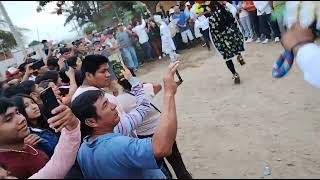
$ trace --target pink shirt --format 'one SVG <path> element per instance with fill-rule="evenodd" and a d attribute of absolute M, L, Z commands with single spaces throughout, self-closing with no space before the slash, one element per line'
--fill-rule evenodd
<path fill-rule="evenodd" d="M 77 154 L 80 144 L 81 140 L 80 125 L 80 121 L 78 125 L 74 130 L 70 131 L 69 131 L 65 128 L 62 129 L 61 135 L 58 143 L 56 147 L 53 155 L 46 165 L 36 173 L 30 177 L 28 178 L 31 179 L 63 179 L 69 171 L 74 164 L 76 159 Z"/>

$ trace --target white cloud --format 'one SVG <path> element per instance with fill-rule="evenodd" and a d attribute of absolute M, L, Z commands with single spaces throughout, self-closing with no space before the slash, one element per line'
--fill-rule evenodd
<path fill-rule="evenodd" d="M 38 26 L 39 40 L 46 39 L 50 40 L 50 39 L 59 41 L 64 39 L 77 38 L 77 32 L 68 32 L 72 29 L 72 25 L 70 24 L 64 27 L 63 25 L 67 16 L 62 15 L 58 16 L 57 14 L 49 14 L 54 11 L 56 7 L 56 2 L 49 3 L 45 6 L 45 10 L 39 13 L 35 12 L 39 2 L 33 1 L 2 1 L 12 21 L 16 26 L 23 27 L 30 29 L 31 31 L 24 34 L 27 36 L 26 42 L 28 43 L 34 40 L 38 40 L 37 29 Z"/>

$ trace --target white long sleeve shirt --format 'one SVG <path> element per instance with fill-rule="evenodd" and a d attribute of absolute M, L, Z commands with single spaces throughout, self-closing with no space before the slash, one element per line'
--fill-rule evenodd
<path fill-rule="evenodd" d="M 139 43 L 142 44 L 148 41 L 149 39 L 148 35 L 145 29 L 146 25 L 146 23 L 144 19 L 142 19 L 142 21 L 141 25 L 138 25 L 133 28 L 132 31 L 138 35 Z"/>
<path fill-rule="evenodd" d="M 298 65 L 304 74 L 304 78 L 307 82 L 316 87 L 320 88 L 320 46 L 319 46 L 314 43 L 310 43 L 305 45 L 300 48 L 299 49 L 296 56 L 296 60 Z"/>
<path fill-rule="evenodd" d="M 268 1 L 253 1 L 254 4 L 257 9 L 257 16 L 259 16 L 263 14 L 263 13 L 267 14 L 271 14 L 272 13 L 272 9 Z"/>

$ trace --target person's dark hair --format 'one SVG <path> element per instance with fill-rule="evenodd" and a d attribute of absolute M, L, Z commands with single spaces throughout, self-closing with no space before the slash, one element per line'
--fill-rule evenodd
<path fill-rule="evenodd" d="M 20 72 L 24 72 L 25 70 L 25 68 L 27 64 L 26 62 L 23 63 L 18 66 L 18 68 Z"/>
<path fill-rule="evenodd" d="M 47 64 L 49 70 L 54 70 L 58 71 L 59 70 L 58 59 L 55 57 L 50 57 L 49 59 L 48 57 Z"/>
<path fill-rule="evenodd" d="M 21 93 L 28 95 L 29 95 L 35 90 L 36 86 L 35 82 L 31 80 L 26 80 L 28 81 L 24 81 L 19 84 L 20 90 L 21 88 Z"/>
<path fill-rule="evenodd" d="M 7 98 L 10 98 L 16 95 L 17 94 L 21 93 L 22 91 L 20 87 L 15 85 L 14 85 L 12 86 L 11 86 L 7 88 L 4 90 L 2 95 Z"/>
<path fill-rule="evenodd" d="M 83 74 L 82 74 L 81 70 L 76 70 L 75 74 L 75 78 L 77 86 L 79 87 L 83 84 L 84 78 Z"/>
<path fill-rule="evenodd" d="M 67 62 L 68 66 L 75 68 L 77 65 L 76 63 L 78 58 L 77 56 L 73 56 L 69 58 L 68 57 Z"/>
<path fill-rule="evenodd" d="M 40 87 L 44 89 L 48 88 L 50 82 L 53 82 L 54 84 L 53 80 L 49 79 L 47 80 L 42 81 L 38 84 L 39 86 Z"/>
<path fill-rule="evenodd" d="M 19 94 L 15 96 L 11 98 L 11 99 L 18 109 L 21 114 L 25 117 L 29 126 L 34 128 L 49 129 L 49 126 L 47 122 L 47 118 L 43 115 L 43 113 L 40 108 L 39 106 L 39 108 L 41 112 L 41 116 L 37 119 L 37 126 L 35 127 L 29 120 L 27 114 L 25 110 L 25 106 L 24 103 L 23 98 L 28 98 L 32 100 L 35 104 L 37 104 L 33 98 L 31 96 L 23 94 Z"/>
<path fill-rule="evenodd" d="M 18 66 L 19 71 L 21 72 L 25 72 L 26 65 L 32 63 L 37 62 L 35 61 L 39 61 L 38 60 L 31 58 L 29 58 L 24 61 L 26 62 L 24 62 Z"/>
<path fill-rule="evenodd" d="M 63 47 L 59 49 L 59 52 L 62 56 L 65 52 L 66 53 L 72 50 L 69 48 Z"/>
<path fill-rule="evenodd" d="M 11 107 L 13 107 L 16 105 L 10 101 L 10 99 L 3 97 L 1 98 L 0 99 L 0 115 L 6 113 L 7 109 Z"/>
<path fill-rule="evenodd" d="M 85 77 L 85 73 L 87 72 L 94 75 L 99 68 L 101 64 L 106 64 L 110 61 L 105 56 L 99 55 L 87 55 L 82 62 L 81 70 L 83 74 L 84 78 Z"/>
<path fill-rule="evenodd" d="M 65 83 L 69 83 L 70 81 L 69 77 L 66 75 L 66 70 L 64 67 L 59 71 L 59 75 L 60 77 L 62 82 Z"/>
<path fill-rule="evenodd" d="M 52 80 L 55 84 L 58 82 L 59 77 L 59 73 L 56 71 L 48 71 L 41 76 L 39 76 L 37 77 L 35 82 L 37 83 L 35 84 L 39 84 L 42 81 L 48 80 Z"/>
<path fill-rule="evenodd" d="M 47 40 L 42 40 L 41 43 L 43 44 L 47 43 Z"/>
<path fill-rule="evenodd" d="M 89 118 L 98 118 L 95 105 L 94 105 L 99 98 L 104 96 L 104 92 L 100 90 L 89 90 L 76 97 L 72 103 L 71 108 L 76 117 L 80 120 L 81 124 L 81 133 L 83 137 L 84 137 L 91 134 L 93 130 L 93 128 L 85 124 L 85 120 Z"/>

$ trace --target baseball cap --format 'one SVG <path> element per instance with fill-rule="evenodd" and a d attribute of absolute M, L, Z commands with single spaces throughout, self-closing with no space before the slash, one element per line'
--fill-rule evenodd
<path fill-rule="evenodd" d="M 174 9 L 172 7 L 169 11 L 169 15 L 170 14 L 174 13 Z"/>

